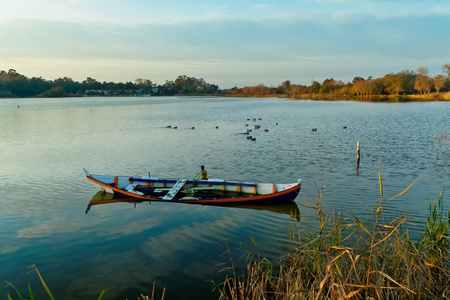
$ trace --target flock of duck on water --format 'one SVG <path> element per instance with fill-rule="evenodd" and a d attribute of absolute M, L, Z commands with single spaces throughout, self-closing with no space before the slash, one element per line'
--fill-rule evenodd
<path fill-rule="evenodd" d="M 247 139 L 254 141 L 256 140 L 256 137 L 254 137 L 251 135 L 249 134 L 251 133 L 253 129 L 247 129 L 246 132 L 239 134 L 247 135 Z M 247 121 L 253 120 L 251 121 L 255 122 L 258 120 L 262 120 L 262 118 L 255 118 L 251 119 L 247 119 Z M 166 128 L 178 129 L 178 126 L 167 125 Z M 261 126 L 259 125 L 255 125 L 254 128 L 255 130 L 260 129 Z M 317 128 L 312 128 L 312 132 L 317 132 Z M 268 132 L 269 131 L 268 129 L 264 129 L 264 132 Z M 247 123 L 244 125 L 247 127 L 250 125 Z M 343 126 L 343 129 L 347 129 L 347 126 Z M 193 126 L 189 129 L 195 129 L 195 127 Z M 218 126 L 214 127 L 217 129 L 220 127 Z M 276 123 L 276 126 L 278 126 L 278 123 Z"/>
<path fill-rule="evenodd" d="M 247 129 L 245 133 L 242 133 L 247 135 L 247 139 L 254 141 L 256 140 L 256 137 L 254 137 L 251 135 L 249 134 L 251 133 L 253 129 Z M 254 128 L 256 130 L 260 128 L 262 126 L 258 125 L 255 125 Z M 268 129 L 264 129 L 264 132 L 268 132 L 269 131 Z M 253 118 L 252 121 L 255 122 L 256 122 L 256 118 Z M 244 125 L 247 127 L 250 125 L 247 123 Z M 262 120 L 262 118 L 258 118 L 258 120 Z M 247 119 L 247 121 L 250 121 L 250 119 Z M 275 124 L 278 125 L 278 123 Z"/>
<path fill-rule="evenodd" d="M 247 135 L 247 139 L 254 141 L 256 140 L 256 137 L 249 135 L 252 131 L 252 129 L 247 129 L 246 132 L 242 133 L 239 134 L 242 134 Z M 169 125 L 165 128 L 178 129 L 178 126 L 175 126 Z M 254 128 L 256 129 L 258 129 L 262 126 L 258 125 L 255 125 Z M 255 122 L 256 122 L 257 119 L 253 117 L 252 121 Z M 268 129 L 264 129 L 264 132 L 268 132 L 269 131 Z M 189 129 L 195 129 L 195 127 L 193 126 Z M 219 129 L 219 125 L 214 128 Z M 248 125 L 250 124 L 245 124 L 246 127 L 250 126 Z M 262 120 L 262 118 L 257 118 L 259 119 L 257 120 Z M 250 121 L 252 119 L 247 119 L 247 121 Z M 275 124 L 278 125 L 278 123 Z"/>

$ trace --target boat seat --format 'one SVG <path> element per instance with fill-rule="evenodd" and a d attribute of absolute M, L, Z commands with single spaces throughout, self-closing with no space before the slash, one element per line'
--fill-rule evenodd
<path fill-rule="evenodd" d="M 125 186 L 125 190 L 131 193 L 133 193 L 139 195 L 144 195 L 143 193 L 135 190 L 133 189 L 138 185 L 137 181 L 136 183 L 129 184 L 126 188 Z"/>
<path fill-rule="evenodd" d="M 131 184 L 129 184 L 126 188 L 125 186 L 125 190 L 129 191 L 127 192 L 132 192 L 134 189 L 138 184 L 139 183 L 135 182 Z"/>
<path fill-rule="evenodd" d="M 165 200 L 172 200 L 175 196 L 181 189 L 186 183 L 189 180 L 185 179 L 181 179 L 183 180 L 178 180 L 174 185 L 163 198 Z"/>

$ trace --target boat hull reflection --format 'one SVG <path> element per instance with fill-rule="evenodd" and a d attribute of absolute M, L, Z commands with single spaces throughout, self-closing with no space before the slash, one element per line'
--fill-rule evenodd
<path fill-rule="evenodd" d="M 276 202 L 272 203 L 268 202 L 270 203 L 258 204 L 208 204 L 208 206 L 213 206 L 228 207 L 244 209 L 263 210 L 279 213 L 291 215 L 296 220 L 300 221 L 300 212 L 298 206 L 295 202 L 282 202 L 284 203 Z M 85 212 L 87 214 L 92 206 L 115 203 L 132 203 L 136 208 L 136 204 L 144 202 L 151 203 L 152 201 L 147 200 L 143 200 L 130 197 L 123 197 L 101 191 L 99 191 L 93 196 L 88 205 Z M 204 204 L 197 204 L 200 205 L 206 205 Z"/>

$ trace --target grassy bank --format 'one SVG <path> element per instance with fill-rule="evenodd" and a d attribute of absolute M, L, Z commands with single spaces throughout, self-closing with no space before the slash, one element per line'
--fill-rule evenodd
<path fill-rule="evenodd" d="M 443 93 L 432 93 L 421 95 L 423 94 L 405 95 L 367 95 L 359 96 L 347 94 L 337 94 L 333 93 L 321 94 L 307 94 L 287 96 L 279 96 L 277 97 L 290 98 L 297 100 L 346 100 L 357 101 L 380 102 L 416 102 L 439 101 L 450 101 L 450 92 L 445 92 Z"/>
<path fill-rule="evenodd" d="M 239 94 L 237 93 L 220 95 L 223 97 L 231 97 L 254 98 L 270 98 L 274 97 L 279 98 L 283 98 L 295 100 L 313 100 L 346 101 L 344 100 L 353 101 L 382 102 L 417 102 L 440 101 L 450 101 L 450 92 L 442 92 L 437 94 L 436 93 L 404 95 L 364 95 L 358 96 L 354 94 L 326 93 L 315 93 L 293 94 Z"/>
<path fill-rule="evenodd" d="M 430 203 L 429 215 L 423 233 L 416 242 L 410 237 L 407 227 L 407 219 L 402 216 L 388 222 L 384 217 L 383 205 L 399 196 L 412 186 L 389 200 L 383 200 L 383 188 L 380 175 L 380 187 L 381 199 L 374 211 L 374 217 L 370 224 L 361 222 L 356 216 L 344 217 L 339 213 L 333 213 L 327 217 L 322 210 L 322 189 L 318 190 L 316 199 L 308 198 L 309 206 L 317 212 L 319 233 L 299 233 L 295 239 L 296 251 L 288 256 L 278 271 L 273 270 L 272 265 L 266 261 L 250 263 L 246 272 L 239 277 L 226 278 L 222 286 L 220 299 L 404 299 L 450 299 L 449 241 L 448 236 L 450 212 L 443 212 L 443 193 Z"/>

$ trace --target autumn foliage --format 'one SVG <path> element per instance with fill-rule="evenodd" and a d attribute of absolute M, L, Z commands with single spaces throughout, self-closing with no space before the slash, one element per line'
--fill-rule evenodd
<path fill-rule="evenodd" d="M 406 70 L 396 73 L 391 73 L 379 78 L 375 78 L 369 77 L 365 79 L 361 77 L 355 77 L 351 82 L 345 83 L 339 80 L 332 79 L 327 79 L 322 82 L 312 81 L 310 86 L 304 85 L 292 84 L 290 80 L 286 80 L 276 87 L 267 87 L 262 84 L 256 86 L 252 86 L 241 88 L 234 88 L 227 90 L 227 95 L 238 96 L 273 96 L 299 98 L 313 98 L 317 97 L 330 98 L 336 97 L 341 98 L 379 97 L 380 98 L 393 96 L 402 97 L 408 96 L 433 98 L 441 94 L 442 98 L 446 98 L 444 92 L 450 92 L 450 64 L 446 64 L 442 66 L 443 73 L 433 77 L 428 75 L 429 71 L 427 67 L 421 67 L 414 71 Z"/>

